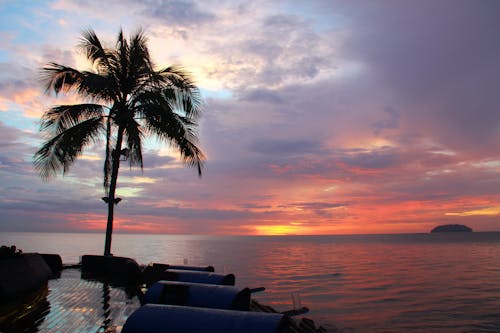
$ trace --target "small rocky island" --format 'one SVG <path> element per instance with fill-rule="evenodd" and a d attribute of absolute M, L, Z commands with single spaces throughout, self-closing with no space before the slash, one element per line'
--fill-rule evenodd
<path fill-rule="evenodd" d="M 436 227 L 431 230 L 431 233 L 450 232 L 470 232 L 474 231 L 471 228 L 464 225 L 456 224 L 450 224 L 448 225 L 441 225 Z"/>

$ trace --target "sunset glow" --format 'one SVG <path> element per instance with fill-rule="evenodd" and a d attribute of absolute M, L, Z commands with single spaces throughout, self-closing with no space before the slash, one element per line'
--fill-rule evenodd
<path fill-rule="evenodd" d="M 307 228 L 301 228 L 300 226 L 296 225 L 264 225 L 260 226 L 255 226 L 257 236 L 258 235 L 286 235 L 303 234 L 307 234 L 308 230 Z"/>
<path fill-rule="evenodd" d="M 127 35 L 142 27 L 148 37 L 152 56 L 159 68 L 178 63 L 191 72 L 204 97 L 204 110 L 199 129 L 200 145 L 208 159 L 202 177 L 182 163 L 177 153 L 162 142 L 143 137 L 144 169 L 130 169 L 126 161 L 121 164 L 117 193 L 122 199 L 115 212 L 115 231 L 138 233 L 225 234 L 275 235 L 427 232 L 438 224 L 463 223 L 478 231 L 500 230 L 500 77 L 498 33 L 500 26 L 493 1 L 477 7 L 472 2 L 434 1 L 379 2 L 311 1 L 284 2 L 242 1 L 223 3 L 215 1 L 156 2 L 154 8 L 144 2 L 126 1 L 107 3 L 104 13 L 98 0 L 81 2 L 60 0 L 35 2 L 11 1 L 1 3 L 0 93 L 0 231 L 104 231 L 107 211 L 102 198 L 103 142 L 98 142 L 83 153 L 66 175 L 44 183 L 32 168 L 32 155 L 43 140 L 38 133 L 40 115 L 50 106 L 81 102 L 74 94 L 46 95 L 40 81 L 40 68 L 51 61 L 85 70 L 92 68 L 77 47 L 82 29 L 93 27 L 101 40 L 111 44 L 121 26 Z"/>

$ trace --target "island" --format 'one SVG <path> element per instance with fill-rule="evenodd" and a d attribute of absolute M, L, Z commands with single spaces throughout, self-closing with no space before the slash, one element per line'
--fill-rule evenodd
<path fill-rule="evenodd" d="M 431 233 L 450 232 L 470 232 L 474 231 L 471 228 L 464 225 L 456 224 L 450 224 L 448 225 L 441 225 L 436 227 L 431 230 Z"/>

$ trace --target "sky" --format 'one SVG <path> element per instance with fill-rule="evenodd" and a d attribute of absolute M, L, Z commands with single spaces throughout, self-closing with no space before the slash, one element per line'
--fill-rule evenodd
<path fill-rule="evenodd" d="M 158 69 L 177 63 L 192 73 L 205 101 L 199 129 L 200 145 L 207 158 L 202 177 L 181 163 L 175 151 L 151 138 L 144 148 L 144 171 L 121 165 L 117 193 L 123 199 L 115 211 L 115 232 L 139 233 L 206 234 L 236 235 L 405 233 L 427 232 L 438 224 L 465 224 L 477 231 L 500 231 L 500 1 L 494 0 L 360 0 L 229 1 L 151 0 L 83 0 L 27 1 L 2 0 L 0 10 L 0 231 L 69 232 L 104 232 L 107 213 L 102 185 L 103 144 L 90 147 L 65 175 L 44 183 L 33 169 L 33 155 L 42 142 L 39 127 L 41 114 L 53 105 L 84 102 L 75 95 L 47 95 L 40 80 L 40 69 L 50 61 L 86 70 L 90 68 L 77 46 L 82 32 L 92 27 L 105 45 L 112 46 L 121 28 L 128 35 L 142 28 L 148 37 L 148 45 Z"/>

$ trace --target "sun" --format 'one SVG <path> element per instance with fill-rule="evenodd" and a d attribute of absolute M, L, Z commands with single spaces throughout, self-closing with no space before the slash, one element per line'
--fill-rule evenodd
<path fill-rule="evenodd" d="M 292 235 L 301 234 L 300 230 L 304 229 L 299 225 L 285 224 L 287 225 L 261 225 L 255 226 L 257 236 L 258 235 L 267 235 L 271 236 L 282 235 Z"/>

